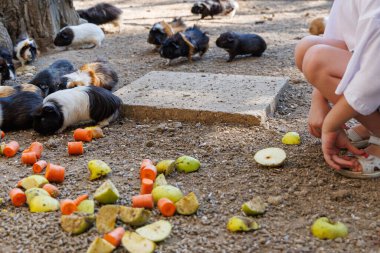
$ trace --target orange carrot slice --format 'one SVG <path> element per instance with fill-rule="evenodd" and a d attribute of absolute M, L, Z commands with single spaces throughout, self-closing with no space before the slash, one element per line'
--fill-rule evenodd
<path fill-rule="evenodd" d="M 85 194 L 81 195 L 74 200 L 74 202 L 76 205 L 77 206 L 84 200 L 88 199 L 89 195 L 88 194 Z"/>
<path fill-rule="evenodd" d="M 75 141 L 80 141 L 89 142 L 91 141 L 93 137 L 92 135 L 92 131 L 88 129 L 85 129 L 79 128 L 75 130 L 73 136 Z"/>
<path fill-rule="evenodd" d="M 153 165 L 146 165 L 140 172 L 140 178 L 142 179 L 147 178 L 153 181 L 155 181 L 157 173 L 157 170 L 155 166 Z"/>
<path fill-rule="evenodd" d="M 141 164 L 140 169 L 140 173 L 141 171 L 145 166 L 149 165 L 153 165 L 153 162 L 149 159 L 144 159 Z"/>
<path fill-rule="evenodd" d="M 35 152 L 33 151 L 29 152 L 23 152 L 21 158 L 21 162 L 24 164 L 33 164 L 37 162 L 37 156 Z"/>
<path fill-rule="evenodd" d="M 166 198 L 162 198 L 157 202 L 157 206 L 162 215 L 168 217 L 173 216 L 176 210 L 176 207 L 172 201 Z"/>
<path fill-rule="evenodd" d="M 1 135 L 1 139 L 3 139 L 5 137 L 5 133 L 2 131 L 0 131 Z"/>
<path fill-rule="evenodd" d="M 20 189 L 19 188 L 15 188 L 11 190 L 10 193 L 9 193 L 12 204 L 17 207 L 24 205 L 26 202 L 26 196 L 24 192 Z"/>
<path fill-rule="evenodd" d="M 141 187 L 140 194 L 150 194 L 152 192 L 153 188 L 153 183 L 154 183 L 151 179 L 145 178 L 143 178 L 142 181 Z"/>
<path fill-rule="evenodd" d="M 43 151 L 43 145 L 39 142 L 34 142 L 30 145 L 29 149 L 30 151 L 34 151 L 36 153 L 37 159 L 40 159 Z"/>
<path fill-rule="evenodd" d="M 133 196 L 132 199 L 132 206 L 134 207 L 143 208 L 147 208 L 152 209 L 154 206 L 154 202 L 152 194 L 144 194 L 142 195 Z"/>
<path fill-rule="evenodd" d="M 51 184 L 45 184 L 42 188 L 48 192 L 51 197 L 56 198 L 60 195 L 60 193 L 59 189 L 55 186 Z"/>
<path fill-rule="evenodd" d="M 119 227 L 104 235 L 104 239 L 108 241 L 110 243 L 116 247 L 120 246 L 121 240 L 125 232 L 124 228 L 123 227 Z"/>
<path fill-rule="evenodd" d="M 64 181 L 65 172 L 65 168 L 61 166 L 56 165 L 49 163 L 48 163 L 46 168 L 45 177 L 49 182 L 55 182 L 60 183 Z"/>
<path fill-rule="evenodd" d="M 45 160 L 41 160 L 33 164 L 33 171 L 34 173 L 38 173 L 42 172 L 42 171 L 45 167 L 46 169 L 47 163 Z"/>
<path fill-rule="evenodd" d="M 60 202 L 60 208 L 63 215 L 69 215 L 73 213 L 77 210 L 77 206 L 75 204 L 73 200 L 69 199 L 65 199 Z"/>
<path fill-rule="evenodd" d="M 68 142 L 68 154 L 71 155 L 80 155 L 84 153 L 83 144 L 82 142 Z"/>
<path fill-rule="evenodd" d="M 12 141 L 7 144 L 6 145 L 3 151 L 3 153 L 7 158 L 15 156 L 18 151 L 20 147 L 18 143 L 19 142 L 13 141 Z"/>

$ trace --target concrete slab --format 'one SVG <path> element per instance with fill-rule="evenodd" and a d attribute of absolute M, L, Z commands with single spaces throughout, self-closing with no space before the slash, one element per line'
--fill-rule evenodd
<path fill-rule="evenodd" d="M 135 81 L 119 90 L 115 94 L 119 96 L 123 101 L 123 109 L 125 117 L 137 120 L 153 120 L 151 119 L 186 121 L 208 123 L 231 123 L 251 125 L 258 125 L 265 122 L 268 116 L 275 111 L 277 101 L 279 96 L 287 85 L 288 79 L 284 77 L 275 77 L 198 73 L 169 72 L 165 71 L 153 71 Z"/>

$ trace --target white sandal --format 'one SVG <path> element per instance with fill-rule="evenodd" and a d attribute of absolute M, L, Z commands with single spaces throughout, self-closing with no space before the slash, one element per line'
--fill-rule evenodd
<path fill-rule="evenodd" d="M 367 157 L 358 157 L 358 161 L 361 165 L 363 170 L 359 172 L 355 172 L 349 169 L 345 169 L 337 170 L 338 173 L 350 178 L 358 178 L 363 179 L 376 178 L 380 177 L 380 157 L 370 155 Z M 372 136 L 371 136 L 368 141 L 369 144 L 372 144 L 380 146 L 380 138 Z"/>
<path fill-rule="evenodd" d="M 369 144 L 368 139 L 363 139 L 353 128 L 349 128 L 351 129 L 346 130 L 347 137 L 348 137 L 353 145 L 354 146 L 360 149 L 367 147 Z"/>

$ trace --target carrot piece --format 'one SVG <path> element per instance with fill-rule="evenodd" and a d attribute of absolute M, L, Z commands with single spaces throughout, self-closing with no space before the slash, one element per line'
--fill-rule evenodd
<path fill-rule="evenodd" d="M 42 171 L 45 167 L 46 169 L 47 163 L 45 160 L 41 160 L 33 164 L 33 171 L 34 173 L 38 173 L 42 172 Z"/>
<path fill-rule="evenodd" d="M 33 151 L 29 152 L 23 152 L 21 158 L 21 162 L 24 164 L 33 164 L 37 162 L 37 156 L 35 152 Z"/>
<path fill-rule="evenodd" d="M 140 173 L 141 171 L 145 166 L 149 165 L 153 165 L 153 162 L 149 159 L 144 159 L 141 164 L 140 169 Z"/>
<path fill-rule="evenodd" d="M 68 142 L 68 154 L 71 155 L 80 155 L 84 153 L 83 144 L 82 142 Z"/>
<path fill-rule="evenodd" d="M 20 188 L 22 187 L 22 183 L 23 179 L 22 179 L 20 180 L 19 180 L 16 186 Z"/>
<path fill-rule="evenodd" d="M 74 200 L 74 202 L 76 205 L 77 206 L 84 200 L 88 199 L 89 195 L 88 194 L 85 194 L 81 195 Z"/>
<path fill-rule="evenodd" d="M 172 216 L 173 216 L 176 210 L 176 207 L 172 201 L 166 198 L 162 198 L 157 202 L 157 206 L 162 215 L 167 217 Z"/>
<path fill-rule="evenodd" d="M 48 163 L 46 168 L 45 177 L 49 182 L 55 182 L 60 183 L 64 181 L 65 172 L 65 168 L 61 166 L 56 165 L 49 163 Z"/>
<path fill-rule="evenodd" d="M 145 208 L 147 208 L 152 209 L 154 206 L 154 202 L 152 194 L 142 194 L 144 195 L 140 195 L 134 196 L 132 198 L 132 207 Z"/>
<path fill-rule="evenodd" d="M 104 239 L 108 241 L 110 243 L 116 247 L 120 246 L 121 240 L 125 232 L 124 228 L 123 227 L 119 227 L 104 235 Z"/>
<path fill-rule="evenodd" d="M 39 142 L 34 142 L 30 145 L 29 149 L 30 151 L 34 151 L 36 153 L 37 159 L 40 159 L 43 151 L 43 145 Z"/>
<path fill-rule="evenodd" d="M 73 200 L 69 199 L 65 199 L 60 202 L 60 208 L 63 215 L 69 215 L 76 211 L 77 210 L 77 206 L 75 204 Z"/>
<path fill-rule="evenodd" d="M 45 184 L 42 188 L 48 192 L 51 197 L 55 198 L 59 196 L 60 194 L 60 193 L 59 189 L 55 186 L 51 184 Z"/>
<path fill-rule="evenodd" d="M 150 194 L 152 192 L 153 188 L 153 184 L 154 182 L 150 179 L 146 178 L 143 178 L 142 181 L 141 185 L 140 194 Z"/>
<path fill-rule="evenodd" d="M 147 178 L 153 180 L 151 181 L 155 181 L 157 173 L 157 170 L 155 166 L 153 165 L 146 165 L 140 172 L 140 178 L 142 179 Z"/>
<path fill-rule="evenodd" d="M 9 193 L 12 204 L 17 207 L 21 206 L 26 203 L 26 196 L 24 192 L 20 189 L 19 188 L 15 188 L 11 190 L 10 193 Z"/>
<path fill-rule="evenodd" d="M 3 150 L 3 153 L 7 158 L 15 156 L 18 151 L 20 147 L 18 143 L 19 142 L 13 141 L 12 141 L 8 143 Z"/>
<path fill-rule="evenodd" d="M 83 141 L 88 142 L 92 141 L 93 136 L 92 135 L 92 131 L 88 129 L 85 129 L 79 128 L 75 130 L 73 136 L 75 141 Z"/>
<path fill-rule="evenodd" d="M 1 139 L 2 139 L 6 136 L 5 135 L 4 131 L 0 131 L 1 135 Z"/>

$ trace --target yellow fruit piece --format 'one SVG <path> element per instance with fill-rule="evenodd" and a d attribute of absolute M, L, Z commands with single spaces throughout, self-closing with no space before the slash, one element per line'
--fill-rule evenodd
<path fill-rule="evenodd" d="M 94 210 L 95 204 L 93 200 L 83 200 L 77 207 L 77 211 L 80 212 L 81 212 L 89 214 L 94 214 Z"/>
<path fill-rule="evenodd" d="M 58 200 L 55 199 L 49 196 L 45 196 L 42 195 L 32 198 L 29 204 L 30 213 L 31 212 L 49 212 L 59 210 L 60 206 Z"/>
<path fill-rule="evenodd" d="M 104 136 L 103 132 L 101 128 L 97 126 L 93 126 L 89 127 L 86 127 L 85 130 L 91 130 L 92 134 L 92 136 L 94 139 L 103 138 Z"/>
<path fill-rule="evenodd" d="M 154 242 L 158 242 L 163 240 L 167 238 L 170 234 L 172 229 L 172 225 L 168 221 L 164 220 L 159 220 L 161 221 L 158 221 L 140 228 L 136 229 L 136 233 L 137 233 L 143 237 Z"/>
<path fill-rule="evenodd" d="M 168 184 L 165 178 L 164 174 L 159 174 L 155 180 L 153 186 L 153 188 L 155 188 L 162 185 L 166 185 Z"/>
<path fill-rule="evenodd" d="M 106 180 L 96 191 L 94 194 L 94 199 L 98 201 L 99 203 L 104 204 L 111 204 L 116 203 L 116 202 L 119 198 L 119 193 L 117 189 L 113 183 L 109 180 Z"/>
<path fill-rule="evenodd" d="M 45 190 L 41 188 L 29 188 L 29 189 L 25 191 L 25 193 L 27 200 L 27 204 L 29 204 L 32 199 L 37 196 L 50 196 L 48 192 Z"/>
<path fill-rule="evenodd" d="M 120 205 L 105 205 L 100 208 L 98 214 L 97 212 L 96 221 L 96 226 L 99 233 L 107 233 L 111 231 L 115 228 L 116 220 L 119 214 L 120 209 Z"/>
<path fill-rule="evenodd" d="M 164 160 L 160 161 L 156 164 L 157 172 L 158 173 L 165 173 L 163 174 L 168 175 L 175 171 L 175 160 Z"/>
<path fill-rule="evenodd" d="M 175 166 L 177 170 L 183 172 L 188 173 L 196 171 L 200 168 L 201 164 L 200 161 L 190 156 L 182 156 L 178 158 L 177 158 L 175 162 Z"/>
<path fill-rule="evenodd" d="M 145 208 L 137 208 L 121 206 L 120 207 L 119 217 L 122 221 L 123 222 L 132 226 L 141 226 L 147 223 L 152 213 L 148 210 L 143 209 Z"/>
<path fill-rule="evenodd" d="M 90 180 L 94 180 L 101 177 L 106 175 L 113 171 L 112 170 L 104 161 L 98 160 L 92 160 L 88 162 L 88 168 L 90 172 Z"/>
<path fill-rule="evenodd" d="M 79 213 L 75 213 L 70 215 L 62 215 L 61 218 L 61 226 L 63 230 L 74 235 L 77 235 L 85 232 L 90 228 L 91 228 L 95 220 L 95 219 L 94 215 L 91 215 L 83 213 Z"/>
<path fill-rule="evenodd" d="M 286 158 L 286 154 L 284 150 L 280 148 L 274 148 L 273 147 L 269 148 L 263 149 L 257 152 L 254 156 L 255 161 L 260 164 L 264 166 L 273 167 L 277 167 L 282 165 Z"/>
<path fill-rule="evenodd" d="M 32 175 L 26 178 L 22 179 L 21 184 L 22 187 L 27 190 L 31 188 L 40 188 L 44 185 L 48 183 L 49 183 L 47 179 L 43 176 L 39 175 Z"/>
<path fill-rule="evenodd" d="M 282 142 L 283 144 L 292 145 L 299 145 L 301 142 L 300 135 L 296 132 L 287 132 L 282 138 Z"/>
<path fill-rule="evenodd" d="M 195 194 L 192 192 L 185 196 L 175 203 L 176 209 L 176 211 L 180 214 L 185 215 L 189 215 L 193 214 L 197 211 L 199 207 L 199 203 L 197 198 Z"/>
<path fill-rule="evenodd" d="M 235 216 L 231 218 L 230 218 L 227 224 L 227 229 L 233 232 L 247 231 L 256 230 L 260 228 L 260 226 L 252 219 L 248 217 L 239 216 Z"/>
<path fill-rule="evenodd" d="M 316 220 L 313 224 L 311 228 L 311 231 L 314 236 L 320 239 L 330 239 L 332 240 L 339 237 L 346 237 L 348 234 L 348 229 L 346 225 L 340 222 L 335 222 L 330 220 L 326 217 L 321 217 Z"/>
<path fill-rule="evenodd" d="M 155 203 L 157 203 L 159 199 L 163 198 L 167 198 L 169 199 L 174 203 L 181 199 L 183 196 L 183 194 L 180 189 L 171 185 L 162 185 L 153 189 L 152 194 L 153 198 Z"/>
<path fill-rule="evenodd" d="M 99 237 L 96 237 L 89 247 L 86 253 L 111 253 L 116 247 L 107 241 Z"/>
<path fill-rule="evenodd" d="M 128 231 L 126 231 L 122 239 L 122 244 L 123 246 L 128 252 L 133 253 L 153 253 L 156 247 L 156 244 L 152 241 L 145 238 L 134 232 Z"/>
<path fill-rule="evenodd" d="M 243 212 L 247 215 L 251 215 L 253 216 L 257 215 L 264 214 L 266 210 L 266 205 L 265 203 L 260 196 L 257 196 L 253 198 L 249 201 L 244 203 L 241 208 Z"/>

